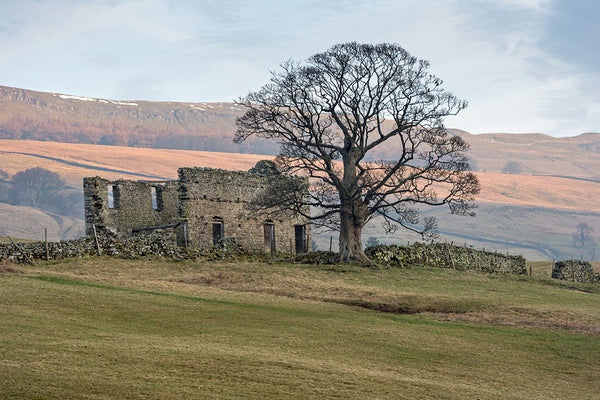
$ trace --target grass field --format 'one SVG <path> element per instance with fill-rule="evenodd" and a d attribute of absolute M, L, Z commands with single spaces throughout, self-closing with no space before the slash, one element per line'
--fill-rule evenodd
<path fill-rule="evenodd" d="M 171 262 L 152 260 L 127 261 L 104 258 L 94 258 L 25 266 L 0 264 L 0 399 L 270 399 L 389 399 L 598 399 L 600 375 L 600 285 L 558 283 L 547 278 L 548 264 L 532 264 L 533 277 L 507 277 L 449 270 L 366 268 L 346 266 L 313 266 L 248 262 Z"/>

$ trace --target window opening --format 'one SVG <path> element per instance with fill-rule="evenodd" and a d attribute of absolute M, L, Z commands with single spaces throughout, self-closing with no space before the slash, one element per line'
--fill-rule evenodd
<path fill-rule="evenodd" d="M 214 217 L 212 223 L 213 245 L 217 246 L 218 245 L 223 245 L 224 231 L 224 223 L 222 218 L 218 217 Z"/>
<path fill-rule="evenodd" d="M 120 195 L 119 188 L 117 185 L 108 185 L 107 188 L 107 205 L 109 209 L 115 209 L 119 208 L 120 199 Z"/>
<path fill-rule="evenodd" d="M 161 211 L 164 209 L 163 196 L 163 191 L 161 187 L 154 187 L 154 186 L 150 188 L 151 192 L 152 209 L 157 211 Z"/>
<path fill-rule="evenodd" d="M 156 210 L 158 209 L 157 194 L 156 187 L 151 187 L 150 189 L 151 191 L 152 210 Z"/>

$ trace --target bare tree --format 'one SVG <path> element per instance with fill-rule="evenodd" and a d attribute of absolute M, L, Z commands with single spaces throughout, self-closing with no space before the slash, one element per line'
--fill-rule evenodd
<path fill-rule="evenodd" d="M 294 195 L 294 184 L 285 186 L 283 179 L 273 179 L 271 193 L 261 197 L 268 205 L 301 212 L 310 205 L 314 212 L 308 217 L 323 225 L 339 229 L 340 260 L 368 262 L 363 250 L 361 235 L 364 226 L 373 216 L 382 215 L 390 231 L 399 225 L 424 234 L 436 226 L 432 219 L 421 220 L 418 207 L 448 205 L 452 213 L 473 215 L 473 198 L 481 190 L 476 176 L 470 172 L 468 160 L 463 153 L 470 147 L 462 138 L 448 133 L 443 126 L 443 117 L 456 114 L 467 104 L 443 89 L 441 80 L 427 72 L 430 63 L 415 58 L 397 44 L 337 44 L 323 53 L 315 54 L 303 63 L 285 62 L 280 72 L 274 72 L 269 83 L 238 101 L 248 109 L 236 122 L 238 129 L 234 140 L 239 143 L 254 135 L 281 142 L 281 151 L 275 162 L 282 174 L 306 173 L 312 178 L 309 198 Z M 393 160 L 377 161 L 371 156 L 377 148 L 393 146 L 396 156 Z"/>
<path fill-rule="evenodd" d="M 577 224 L 575 233 L 573 236 L 575 245 L 579 243 L 582 247 L 585 247 L 586 243 L 590 242 L 592 238 L 592 234 L 593 228 L 584 222 Z"/>

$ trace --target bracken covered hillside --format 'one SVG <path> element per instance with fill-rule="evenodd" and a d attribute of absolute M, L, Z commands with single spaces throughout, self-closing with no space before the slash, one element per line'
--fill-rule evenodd
<path fill-rule="evenodd" d="M 170 149 L 195 150 L 259 154 L 277 154 L 278 144 L 262 139 L 251 139 L 239 145 L 231 142 L 235 131 L 235 119 L 244 112 L 240 105 L 232 103 L 204 103 L 154 102 L 134 100 L 119 101 L 43 92 L 0 86 L 0 139 L 23 139 L 60 142 L 97 144 Z M 509 162 L 518 169 L 517 173 L 577 177 L 600 180 L 600 133 L 587 133 L 574 137 L 556 138 L 541 134 L 512 134 L 492 133 L 475 135 L 452 128 L 451 133 L 464 137 L 473 149 L 469 153 L 475 171 L 501 172 Z M 394 159 L 398 156 L 395 146 L 390 145 L 377 149 L 374 159 Z"/>
<path fill-rule="evenodd" d="M 0 86 L 0 139 L 25 139 L 62 142 L 114 145 L 137 147 L 187 149 L 252 153 L 273 153 L 277 151 L 277 145 L 254 141 L 240 146 L 232 142 L 235 119 L 243 110 L 238 105 L 231 103 L 194 103 L 131 101 L 117 101 L 70 95 L 40 92 Z"/>

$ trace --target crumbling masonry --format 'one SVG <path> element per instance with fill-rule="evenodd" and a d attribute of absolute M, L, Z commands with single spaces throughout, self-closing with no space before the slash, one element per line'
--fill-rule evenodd
<path fill-rule="evenodd" d="M 129 236 L 157 231 L 171 231 L 173 240 L 180 246 L 199 247 L 223 246 L 234 243 L 249 251 L 301 253 L 307 251 L 307 245 L 310 241 L 310 229 L 307 219 L 299 215 L 290 213 L 286 215 L 279 214 L 277 218 L 252 211 L 247 205 L 267 186 L 269 179 L 268 171 L 258 168 L 259 164 L 251 172 L 231 171 L 207 168 L 179 168 L 177 181 L 138 181 L 120 180 L 112 181 L 97 177 L 84 178 L 85 218 L 87 235 L 93 235 L 95 230 L 108 232 L 124 236 Z M 298 177 L 288 179 L 308 179 Z"/>

